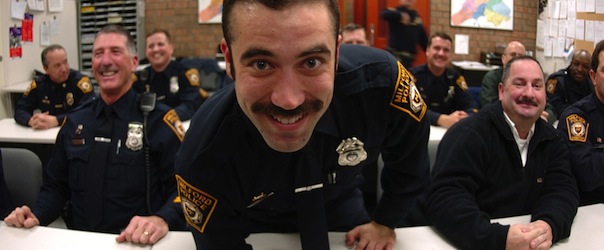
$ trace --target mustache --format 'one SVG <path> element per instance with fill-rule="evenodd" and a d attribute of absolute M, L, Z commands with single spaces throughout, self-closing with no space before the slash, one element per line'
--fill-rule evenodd
<path fill-rule="evenodd" d="M 524 98 L 520 98 L 517 102 L 519 104 L 526 104 L 536 106 L 540 105 L 535 101 L 535 100 L 531 98 L 523 97 Z"/>
<path fill-rule="evenodd" d="M 303 103 L 299 106 L 294 109 L 290 110 L 286 110 L 271 103 L 256 103 L 252 105 L 251 110 L 254 113 L 262 113 L 270 115 L 285 116 L 295 116 L 311 112 L 319 112 L 324 105 L 323 101 L 319 100 L 308 101 Z"/>

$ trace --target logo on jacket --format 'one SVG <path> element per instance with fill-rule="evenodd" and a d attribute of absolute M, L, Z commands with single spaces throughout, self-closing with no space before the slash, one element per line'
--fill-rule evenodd
<path fill-rule="evenodd" d="M 558 80 L 556 79 L 550 79 L 547 81 L 547 85 L 546 89 L 548 93 L 553 94 L 554 94 Z"/>
<path fill-rule="evenodd" d="M 586 142 L 589 125 L 584 118 L 581 117 L 576 114 L 570 114 L 566 119 L 567 130 L 569 138 L 570 141 L 585 142 Z"/>
<path fill-rule="evenodd" d="M 127 148 L 133 151 L 137 151 L 143 148 L 143 124 L 142 124 L 138 122 L 128 123 L 128 127 L 127 138 L 125 144 Z"/>
<path fill-rule="evenodd" d="M 205 192 L 186 182 L 180 175 L 176 175 L 178 194 L 181 200 L 181 204 L 187 223 L 194 228 L 203 233 L 208 222 L 217 204 L 217 199 Z"/>
<path fill-rule="evenodd" d="M 363 149 L 364 143 L 355 137 L 354 137 L 343 140 L 337 148 L 336 151 L 339 155 L 338 160 L 338 164 L 341 166 L 356 166 L 361 162 L 367 159 L 367 152 Z"/>
<path fill-rule="evenodd" d="M 421 121 L 426 112 L 427 108 L 421 96 L 419 91 L 414 83 L 415 80 L 411 73 L 405 69 L 403 65 L 399 62 L 397 62 L 399 71 L 397 82 L 395 86 L 394 92 L 390 104 L 391 106 L 404 112 L 408 114 L 417 121 Z"/>

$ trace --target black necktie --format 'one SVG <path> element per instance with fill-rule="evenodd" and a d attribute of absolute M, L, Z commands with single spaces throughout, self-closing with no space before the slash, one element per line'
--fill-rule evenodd
<path fill-rule="evenodd" d="M 323 189 L 323 173 L 320 161 L 316 159 L 319 155 L 314 153 L 309 144 L 303 150 L 302 154 L 298 159 L 298 163 L 296 171 L 295 183 L 296 187 L 295 191 L 295 199 L 297 210 L 298 224 L 302 247 L 304 249 L 329 249 L 329 244 L 327 222 L 325 213 L 325 209 Z"/>
<path fill-rule="evenodd" d="M 103 218 L 103 201 L 104 197 L 103 192 L 104 177 L 108 158 L 110 157 L 109 150 L 111 143 L 113 124 L 113 108 L 109 106 L 104 106 L 103 114 L 98 121 L 99 122 L 99 126 L 96 131 L 94 141 L 93 151 L 89 160 L 88 182 L 87 183 L 88 187 L 86 195 L 86 206 L 89 208 L 88 213 L 90 220 L 90 229 L 96 229 L 100 224 Z"/>

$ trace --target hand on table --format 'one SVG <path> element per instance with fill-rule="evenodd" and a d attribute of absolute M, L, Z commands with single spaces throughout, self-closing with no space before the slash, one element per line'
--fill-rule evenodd
<path fill-rule="evenodd" d="M 24 205 L 25 206 L 15 208 L 4 220 L 4 221 L 7 226 L 23 228 L 29 228 L 40 225 L 40 223 L 36 216 L 32 212 L 28 206 Z"/>
<path fill-rule="evenodd" d="M 50 116 L 48 112 L 46 112 L 42 113 L 34 114 L 30 119 L 28 123 L 29 126 L 36 130 L 42 130 L 47 129 L 58 126 L 59 124 L 58 120 L 57 120 L 56 116 L 51 115 Z"/>
<path fill-rule="evenodd" d="M 388 250 L 392 250 L 396 242 L 396 235 L 393 229 L 388 227 L 384 226 L 372 221 L 372 222 L 362 225 L 357 226 L 346 234 L 346 243 L 347 247 L 352 248 L 354 244 L 356 240 L 357 242 L 355 250 L 370 249 L 380 250 L 384 249 Z"/>
<path fill-rule="evenodd" d="M 525 250 L 534 249 L 547 249 L 551 248 L 553 236 L 551 231 L 551 227 L 545 222 L 541 220 L 538 220 L 528 224 L 517 224 L 511 225 L 508 231 L 507 239 L 506 244 L 506 250 L 527 249 Z"/>
<path fill-rule="evenodd" d="M 131 220 L 129 224 L 124 231 L 122 231 L 118 237 L 115 238 L 118 243 L 126 242 L 125 241 L 134 243 L 147 244 L 151 245 L 157 243 L 161 239 L 168 233 L 169 229 L 168 225 L 162 217 L 156 216 L 134 216 Z"/>

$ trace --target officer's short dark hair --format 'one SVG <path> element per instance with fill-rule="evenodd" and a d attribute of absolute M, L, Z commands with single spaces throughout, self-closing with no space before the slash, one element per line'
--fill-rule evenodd
<path fill-rule="evenodd" d="M 149 33 L 146 37 L 147 38 L 155 34 L 163 34 L 165 35 L 168 42 L 168 43 L 172 43 L 171 35 L 170 34 L 167 30 L 161 29 L 155 29 Z"/>
<path fill-rule="evenodd" d="M 328 8 L 331 14 L 332 26 L 333 34 L 336 41 L 339 34 L 340 16 L 338 1 L 334 0 L 223 0 L 222 24 L 223 34 L 227 43 L 230 44 L 235 38 L 231 32 L 232 28 L 231 23 L 233 14 L 232 11 L 237 4 L 248 3 L 259 3 L 271 9 L 278 10 L 284 9 L 292 6 L 313 3 L 324 3 Z"/>
<path fill-rule="evenodd" d="M 510 60 L 507 63 L 504 68 L 504 69 L 501 82 L 504 84 L 510 76 L 510 72 L 511 66 L 512 64 L 518 61 L 524 60 L 528 60 L 536 62 L 539 67 L 541 71 L 542 74 L 543 72 L 543 70 L 540 64 L 534 57 L 526 55 L 519 55 L 521 56 L 514 57 Z"/>
<path fill-rule="evenodd" d="M 349 23 L 342 28 L 340 33 L 349 32 L 361 29 L 362 30 L 364 30 L 364 27 L 361 25 L 354 23 Z"/>
<path fill-rule="evenodd" d="M 437 37 L 450 41 L 452 44 L 453 42 L 451 36 L 444 32 L 435 32 L 435 33 L 431 35 L 428 41 L 427 47 L 430 47 L 432 43 L 433 39 L 433 38 Z"/>
<path fill-rule="evenodd" d="M 599 61 L 599 55 L 604 49 L 604 40 L 603 40 L 599 42 L 598 42 L 593 52 L 592 56 L 591 67 L 593 71 L 597 71 L 598 66 L 600 62 Z"/>
<path fill-rule="evenodd" d="M 100 35 L 105 34 L 109 34 L 113 33 L 122 35 L 126 37 L 127 38 L 126 45 L 127 49 L 128 49 L 130 54 L 135 55 L 137 55 L 136 45 L 133 38 L 130 33 L 130 31 L 126 30 L 123 26 L 114 24 L 109 24 L 111 25 L 104 26 L 95 36 L 95 40 Z"/>
<path fill-rule="evenodd" d="M 64 47 L 63 47 L 60 45 L 56 44 L 52 44 L 44 49 L 41 54 L 41 61 L 44 68 L 46 68 L 48 65 L 48 61 L 46 57 L 47 54 L 52 51 L 57 50 L 61 50 L 65 51 Z"/>

